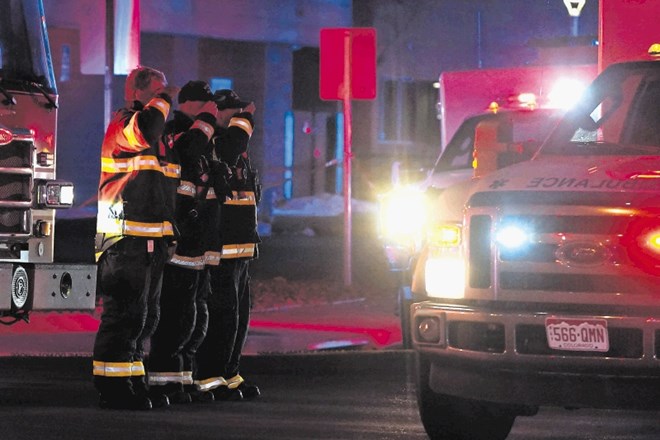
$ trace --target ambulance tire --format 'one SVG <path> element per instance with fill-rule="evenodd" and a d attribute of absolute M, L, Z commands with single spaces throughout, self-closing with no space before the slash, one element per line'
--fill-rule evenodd
<path fill-rule="evenodd" d="M 516 416 L 513 412 L 508 411 L 493 404 L 446 395 L 434 392 L 429 385 L 429 379 L 431 364 L 429 360 L 422 355 L 417 354 L 417 395 L 418 405 L 421 421 L 430 440 L 504 440 L 510 432 Z"/>

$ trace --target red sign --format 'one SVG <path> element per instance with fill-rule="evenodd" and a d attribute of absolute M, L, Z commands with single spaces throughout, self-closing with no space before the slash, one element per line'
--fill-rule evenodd
<path fill-rule="evenodd" d="M 324 100 L 331 100 L 356 99 L 368 100 L 376 98 L 376 30 L 372 28 L 327 28 L 320 31 L 320 98 Z"/>

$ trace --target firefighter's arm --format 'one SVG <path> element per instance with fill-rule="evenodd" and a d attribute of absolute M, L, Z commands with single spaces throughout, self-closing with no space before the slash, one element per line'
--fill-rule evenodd
<path fill-rule="evenodd" d="M 188 130 L 178 137 L 174 144 L 174 148 L 179 152 L 182 167 L 194 166 L 201 156 L 210 153 L 210 144 L 209 142 L 213 135 L 215 130 L 214 126 L 215 118 L 211 113 L 203 112 L 197 115 L 192 125 Z"/>
<path fill-rule="evenodd" d="M 244 111 L 233 116 L 230 121 L 228 131 L 227 142 L 224 142 L 219 156 L 223 158 L 230 166 L 235 166 L 240 156 L 247 152 L 250 138 L 254 129 L 254 120 L 252 112 Z"/>
<path fill-rule="evenodd" d="M 142 110 L 135 112 L 127 122 L 122 131 L 124 142 L 117 142 L 125 151 L 137 152 L 148 148 L 156 142 L 163 132 L 166 120 L 169 114 L 172 102 L 170 95 L 166 91 L 158 94 L 148 102 Z"/>

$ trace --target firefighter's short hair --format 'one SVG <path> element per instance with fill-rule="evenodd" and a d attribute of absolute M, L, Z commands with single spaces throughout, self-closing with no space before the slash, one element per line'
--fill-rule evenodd
<path fill-rule="evenodd" d="M 139 66 L 134 69 L 128 74 L 125 85 L 125 99 L 130 102 L 133 98 L 133 92 L 140 90 L 144 90 L 148 88 L 153 78 L 158 79 L 167 84 L 166 78 L 164 73 L 151 67 L 143 66 Z"/>

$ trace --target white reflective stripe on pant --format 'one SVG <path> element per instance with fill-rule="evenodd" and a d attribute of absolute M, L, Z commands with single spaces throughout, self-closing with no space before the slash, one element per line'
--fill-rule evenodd
<path fill-rule="evenodd" d="M 149 377 L 148 379 L 149 385 L 161 385 L 169 383 L 183 383 L 184 377 L 182 372 L 149 372 Z"/>
<path fill-rule="evenodd" d="M 220 377 L 213 377 L 203 380 L 194 382 L 196 386 L 199 391 L 207 391 L 212 390 L 221 386 L 227 386 L 227 382 L 224 378 Z"/>

